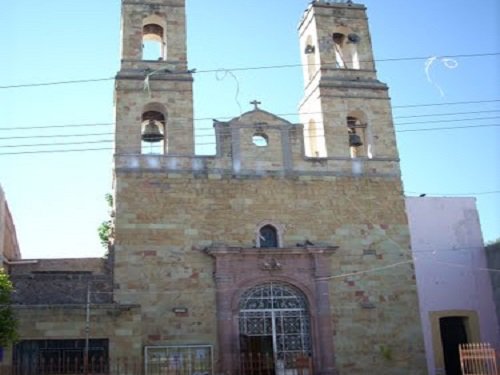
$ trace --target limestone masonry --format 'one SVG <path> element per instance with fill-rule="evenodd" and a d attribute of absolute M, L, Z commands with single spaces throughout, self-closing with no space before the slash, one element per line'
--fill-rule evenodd
<path fill-rule="evenodd" d="M 85 337 L 85 285 L 102 295 L 92 299 L 90 338 L 108 340 L 110 361 L 123 357 L 142 364 L 149 375 L 158 367 L 184 369 L 191 360 L 199 374 L 260 374 L 262 367 L 274 374 L 291 374 L 305 366 L 311 374 L 334 375 L 373 374 L 396 375 L 425 374 L 425 361 L 409 235 L 388 89 L 376 76 L 365 6 L 357 4 L 313 1 L 305 12 L 298 29 L 305 83 L 304 98 L 299 106 L 301 124 L 293 124 L 262 109 L 256 101 L 253 109 L 226 122 L 214 121 L 217 149 L 215 156 L 194 156 L 193 119 L 193 73 L 187 69 L 185 0 L 122 0 L 122 59 L 115 86 L 114 231 L 108 259 L 99 264 L 83 261 L 63 273 L 55 264 L 36 264 L 14 276 L 27 285 L 52 285 L 55 292 L 63 277 L 75 292 L 71 298 L 20 292 L 18 309 L 22 322 L 22 336 L 31 339 L 77 339 Z M 146 59 L 142 46 L 152 44 L 159 57 Z"/>

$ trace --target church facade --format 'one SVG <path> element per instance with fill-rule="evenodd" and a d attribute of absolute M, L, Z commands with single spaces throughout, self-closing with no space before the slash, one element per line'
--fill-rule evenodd
<path fill-rule="evenodd" d="M 75 293 L 48 304 L 34 303 L 20 297 L 21 336 L 27 340 L 91 340 L 110 361 L 125 357 L 141 366 L 141 371 L 152 374 L 191 368 L 189 374 L 325 374 L 425 374 L 425 360 L 409 234 L 388 87 L 377 79 L 365 7 L 361 4 L 314 2 L 309 5 L 298 27 L 305 85 L 304 98 L 299 105 L 300 123 L 295 124 L 262 109 L 255 100 L 253 109 L 228 121 L 213 121 L 217 144 L 215 156 L 198 156 L 194 154 L 193 75 L 187 64 L 185 0 L 122 0 L 122 59 L 115 86 L 116 127 L 115 132 L 113 235 L 109 260 L 102 265 L 90 260 L 68 261 L 66 265 L 44 262 L 19 266 L 37 272 L 37 277 L 59 277 L 71 268 Z M 145 45 L 155 47 L 159 60 L 145 59 Z M 33 278 L 22 281 L 28 286 Z"/>

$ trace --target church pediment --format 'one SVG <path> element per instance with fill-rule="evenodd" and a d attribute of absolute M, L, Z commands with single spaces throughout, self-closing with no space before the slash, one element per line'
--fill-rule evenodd
<path fill-rule="evenodd" d="M 294 125 L 285 119 L 266 111 L 265 111 L 258 108 L 253 110 L 246 112 L 239 116 L 234 118 L 229 121 L 224 123 L 227 126 L 233 127 L 244 126 L 290 126 Z M 223 122 L 216 121 L 216 123 L 221 123 Z"/>

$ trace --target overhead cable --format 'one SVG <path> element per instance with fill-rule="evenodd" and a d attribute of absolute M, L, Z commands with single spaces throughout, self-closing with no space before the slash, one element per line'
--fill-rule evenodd
<path fill-rule="evenodd" d="M 106 78 L 85 79 L 44 82 L 8 85 L 0 86 L 0 89 L 7 89 L 18 88 L 35 87 L 57 85 L 72 84 L 87 83 L 105 81 L 110 81 L 115 79 L 115 77 L 104 77 Z M 195 74 L 206 73 L 216 73 L 222 70 L 229 72 L 246 71 L 258 70 L 277 69 L 300 67 L 306 65 L 329 65 L 317 63 L 313 64 L 296 64 L 287 64 L 263 66 L 232 68 L 222 68 L 191 71 Z M 359 63 L 382 62 L 394 62 L 418 60 L 427 60 L 430 56 L 421 56 L 417 57 L 412 57 L 390 58 L 361 61 Z M 440 57 L 453 58 L 470 58 L 494 56 L 500 55 L 500 52 L 488 52 L 484 53 L 465 54 L 447 55 L 443 55 Z M 333 64 L 336 62 L 332 62 L 329 64 Z"/>

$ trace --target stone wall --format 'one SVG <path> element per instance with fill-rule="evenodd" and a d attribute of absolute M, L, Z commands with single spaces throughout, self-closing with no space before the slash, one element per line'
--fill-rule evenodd
<path fill-rule="evenodd" d="M 50 305 L 73 304 L 85 304 L 87 300 L 87 291 L 90 287 L 90 302 L 94 304 L 112 303 L 112 274 L 106 260 L 102 259 L 45 259 L 43 260 L 34 260 L 10 265 L 10 276 L 14 286 L 14 291 L 12 297 L 14 304 L 23 305 Z"/>
<path fill-rule="evenodd" d="M 341 374 L 363 374 L 369 372 L 389 374 L 422 373 L 424 365 L 422 337 L 417 308 L 418 302 L 409 246 L 409 236 L 399 178 L 367 178 L 299 175 L 294 177 L 228 176 L 215 173 L 208 174 L 135 172 L 117 169 L 116 190 L 116 228 L 115 297 L 118 302 L 143 305 L 143 345 L 208 344 L 218 346 L 216 292 L 214 261 L 203 250 L 215 246 L 255 248 L 255 233 L 261 222 L 270 222 L 283 228 L 282 247 L 299 249 L 308 240 L 313 243 L 339 247 L 331 257 L 327 276 L 333 333 L 334 356 Z M 251 287 L 251 272 L 242 269 L 240 274 L 244 281 L 229 284 L 236 290 L 242 286 Z M 242 250 L 240 265 L 252 268 Z M 287 278 L 296 287 L 300 278 Z M 389 352 L 391 359 L 389 363 L 382 353 Z M 175 313 L 177 307 L 185 309 L 183 314 Z M 269 275 L 267 280 L 280 279 L 275 275 Z"/>
<path fill-rule="evenodd" d="M 139 307 L 112 304 L 90 306 L 88 325 L 89 329 L 89 337 L 99 339 L 109 339 L 110 346 L 109 351 L 111 360 L 127 358 L 132 363 L 141 361 L 140 322 L 141 317 Z M 14 310 L 19 322 L 18 333 L 23 340 L 48 339 L 81 339 L 86 337 L 87 316 L 85 305 L 51 305 L 23 306 L 15 305 Z M 6 353 L 5 358 L 7 363 L 11 362 L 12 356 Z"/>
<path fill-rule="evenodd" d="M 82 339 L 86 337 L 87 316 L 88 316 L 89 338 L 109 339 L 109 351 L 111 360 L 127 358 L 130 362 L 140 363 L 142 350 L 141 333 L 141 313 L 140 306 L 114 303 L 112 295 L 112 271 L 108 260 L 97 258 L 79 259 L 55 259 L 29 260 L 11 265 L 11 277 L 15 290 L 13 294 L 13 307 L 19 322 L 18 334 L 23 340 L 52 339 Z M 7 365 L 13 359 L 10 350 L 5 355 Z M 90 286 L 90 303 L 87 307 L 87 285 Z"/>

